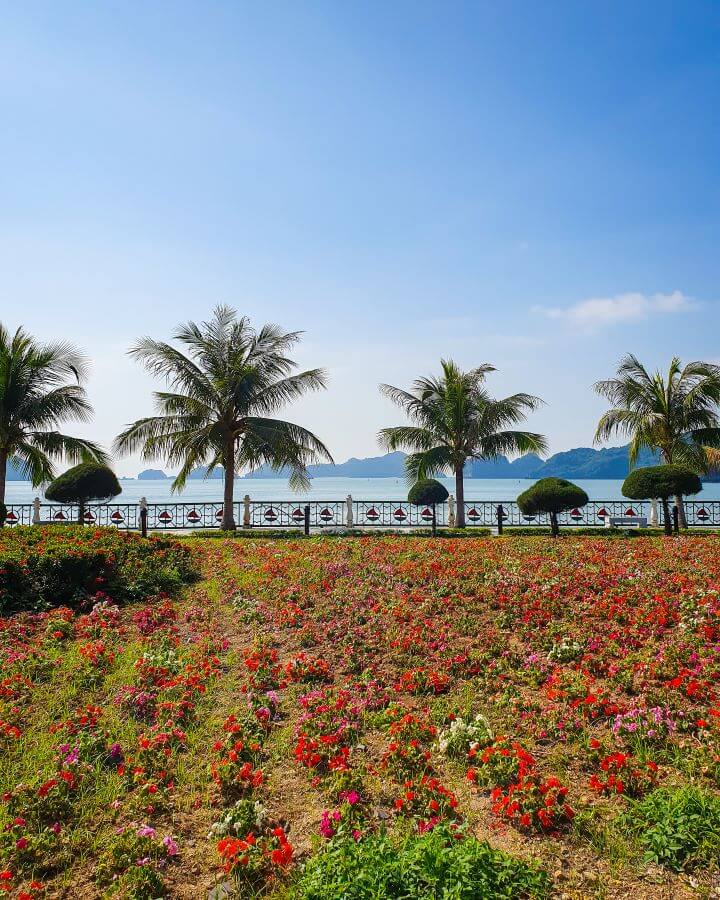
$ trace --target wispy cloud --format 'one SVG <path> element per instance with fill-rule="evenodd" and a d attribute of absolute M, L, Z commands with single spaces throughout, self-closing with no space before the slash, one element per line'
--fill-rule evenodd
<path fill-rule="evenodd" d="M 557 307 L 553 308 L 542 307 L 537 310 L 548 318 L 566 321 L 584 328 L 594 329 L 619 323 L 646 320 L 652 316 L 681 313 L 691 310 L 698 304 L 678 290 L 668 294 L 658 293 L 650 295 L 639 293 L 628 293 L 602 298 L 590 298 L 564 308 Z"/>

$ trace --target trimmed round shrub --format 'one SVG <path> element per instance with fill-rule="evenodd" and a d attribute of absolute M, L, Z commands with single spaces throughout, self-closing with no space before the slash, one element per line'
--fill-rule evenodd
<path fill-rule="evenodd" d="M 672 497 L 698 493 L 703 489 L 700 477 L 695 473 L 684 467 L 676 465 L 661 465 L 638 468 L 629 473 L 622 485 L 622 494 L 630 499 L 637 500 Z"/>
<path fill-rule="evenodd" d="M 559 529 L 557 519 L 558 513 L 584 506 L 588 503 L 589 499 L 585 491 L 566 479 L 551 477 L 539 480 L 524 492 L 518 496 L 517 501 L 519 508 L 524 515 L 536 515 L 544 513 L 549 515 L 552 535 L 557 536 Z"/>
<path fill-rule="evenodd" d="M 408 496 L 408 501 L 414 505 L 434 505 L 438 503 L 444 503 L 447 499 L 449 495 L 448 490 L 438 481 L 434 479 L 423 479 L 415 483 L 410 489 Z"/>
<path fill-rule="evenodd" d="M 701 479 L 697 474 L 682 466 L 674 465 L 655 466 L 638 468 L 629 473 L 622 485 L 622 494 L 632 500 L 642 500 L 658 498 L 662 501 L 665 533 L 670 536 L 672 529 L 668 498 L 699 493 L 702 489 Z"/>
<path fill-rule="evenodd" d="M 79 505 L 79 520 L 82 524 L 85 504 L 91 500 L 106 501 L 120 494 L 121 487 L 114 473 L 106 466 L 96 463 L 82 463 L 71 468 L 54 480 L 45 491 L 46 498 L 54 502 L 69 503 L 75 503 Z"/>

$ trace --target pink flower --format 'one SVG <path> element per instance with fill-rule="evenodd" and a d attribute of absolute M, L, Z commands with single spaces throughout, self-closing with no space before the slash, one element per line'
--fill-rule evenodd
<path fill-rule="evenodd" d="M 323 812 L 319 830 L 322 836 L 330 839 L 335 833 L 330 821 L 330 816 L 327 810 Z"/>
<path fill-rule="evenodd" d="M 168 834 L 163 840 L 163 845 L 165 846 L 168 857 L 175 857 L 178 853 L 178 846 L 175 840 Z"/>

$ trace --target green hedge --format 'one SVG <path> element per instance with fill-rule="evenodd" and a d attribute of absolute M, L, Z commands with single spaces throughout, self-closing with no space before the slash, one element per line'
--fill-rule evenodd
<path fill-rule="evenodd" d="M 173 539 L 161 536 L 146 539 L 111 528 L 90 528 L 78 526 L 13 527 L 0 530 L 0 615 L 21 610 L 39 610 L 58 605 L 76 606 L 100 591 L 108 594 L 116 602 L 122 603 L 141 599 L 160 592 L 173 593 L 196 576 L 193 554 L 189 546 Z"/>

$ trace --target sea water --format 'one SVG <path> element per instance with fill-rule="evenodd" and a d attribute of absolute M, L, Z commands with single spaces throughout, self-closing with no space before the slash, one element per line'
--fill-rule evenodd
<path fill-rule="evenodd" d="M 349 493 L 356 500 L 403 500 L 407 498 L 408 484 L 404 479 L 395 477 L 373 478 L 321 477 L 312 480 L 311 489 L 301 494 L 292 491 L 285 479 L 235 479 L 235 500 L 239 501 L 248 493 L 253 501 L 304 500 L 344 500 Z M 129 480 L 121 480 L 122 494 L 111 502 L 122 503 L 134 503 L 144 496 L 150 504 L 179 501 L 194 502 L 222 502 L 223 482 L 218 479 L 189 481 L 183 492 L 171 493 L 172 480 Z M 465 478 L 465 500 L 512 501 L 535 481 L 524 479 L 477 479 Z M 586 491 L 591 500 L 622 500 L 622 480 L 609 480 L 591 479 L 574 482 Z M 29 482 L 8 481 L 6 491 L 6 504 L 30 504 L 35 496 L 44 497 L 42 490 L 33 488 Z M 704 484 L 702 493 L 691 499 L 720 500 L 720 483 Z M 441 478 L 449 492 L 455 494 L 454 479 Z"/>

